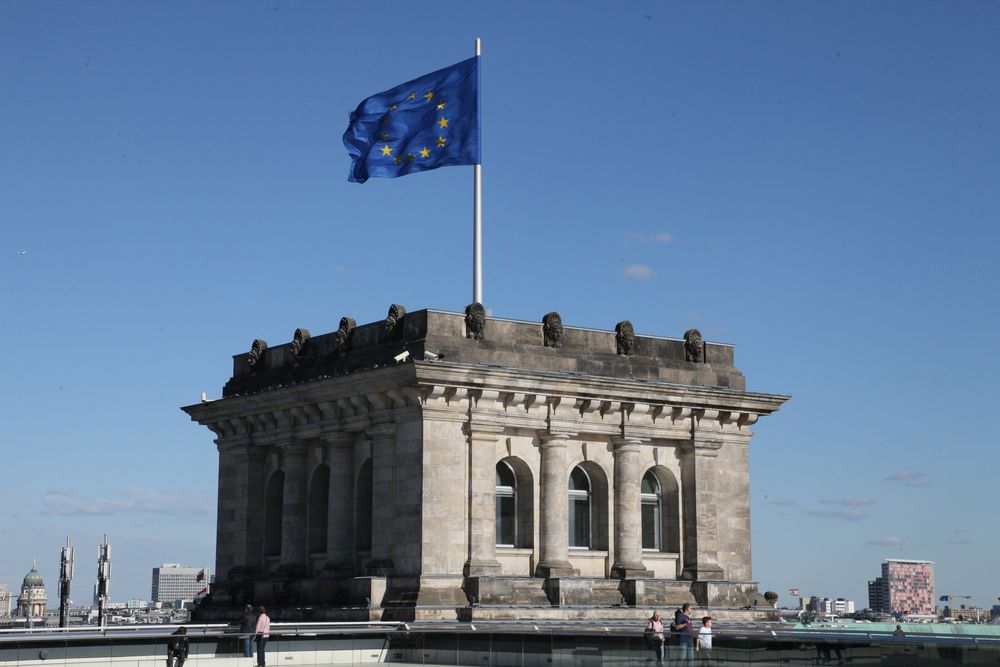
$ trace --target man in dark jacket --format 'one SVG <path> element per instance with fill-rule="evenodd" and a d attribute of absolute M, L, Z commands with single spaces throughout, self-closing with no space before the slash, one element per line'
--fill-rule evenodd
<path fill-rule="evenodd" d="M 252 606 L 248 604 L 245 608 L 240 624 L 240 638 L 243 649 L 244 656 L 248 658 L 253 658 L 253 638 L 255 631 L 257 621 L 257 617 L 253 612 Z"/>
<path fill-rule="evenodd" d="M 168 641 L 167 652 L 167 667 L 182 667 L 188 656 L 189 648 L 189 641 L 187 637 L 187 632 L 185 627 L 180 627 L 171 635 Z"/>

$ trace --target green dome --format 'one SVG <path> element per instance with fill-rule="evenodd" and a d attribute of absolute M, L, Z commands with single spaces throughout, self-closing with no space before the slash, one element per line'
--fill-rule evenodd
<path fill-rule="evenodd" d="M 41 575 L 34 567 L 25 576 L 23 582 L 22 587 L 44 587 L 44 583 Z"/>

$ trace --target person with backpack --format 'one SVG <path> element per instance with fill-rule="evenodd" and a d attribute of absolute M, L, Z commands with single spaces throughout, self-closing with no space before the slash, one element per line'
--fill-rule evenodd
<path fill-rule="evenodd" d="M 672 644 L 676 653 L 676 664 L 685 667 L 692 667 L 694 662 L 694 633 L 690 617 L 691 603 L 685 603 L 682 608 L 676 611 L 674 621 L 670 626 Z"/>
<path fill-rule="evenodd" d="M 659 613 L 654 611 L 646 626 L 644 634 L 646 641 L 648 647 L 653 651 L 656 661 L 658 667 L 663 664 L 664 656 L 664 629 L 661 617 Z"/>
<path fill-rule="evenodd" d="M 167 648 L 167 667 L 182 667 L 188 656 L 189 650 L 189 642 L 186 628 L 182 626 L 175 631 L 169 638 Z"/>

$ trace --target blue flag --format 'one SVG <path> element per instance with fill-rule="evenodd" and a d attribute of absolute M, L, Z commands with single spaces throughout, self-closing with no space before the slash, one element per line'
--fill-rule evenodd
<path fill-rule="evenodd" d="M 480 158 L 478 93 L 478 56 L 426 75 L 365 99 L 350 116 L 350 123 L 342 138 L 352 160 L 348 181 L 362 183 L 370 177 L 395 177 L 445 166 L 479 164 Z"/>

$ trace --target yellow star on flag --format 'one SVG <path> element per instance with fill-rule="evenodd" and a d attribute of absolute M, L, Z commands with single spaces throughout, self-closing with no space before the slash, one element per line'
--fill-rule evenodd
<path fill-rule="evenodd" d="M 429 157 L 430 152 L 425 146 L 420 152 L 422 158 L 425 158 Z"/>
<path fill-rule="evenodd" d="M 396 164 L 400 164 L 401 162 L 401 158 L 400 156 L 396 156 L 394 159 L 394 161 Z"/>
<path fill-rule="evenodd" d="M 434 97 L 434 93 L 432 92 L 428 92 L 428 93 L 424 95 L 424 96 L 427 101 L 431 101 Z"/>
<path fill-rule="evenodd" d="M 437 105 L 437 109 L 439 110 L 443 110 L 445 108 L 445 104 L 446 103 L 442 102 Z"/>
<path fill-rule="evenodd" d="M 412 153 L 410 154 L 408 154 L 407 159 L 408 162 L 410 162 L 414 161 L 415 157 Z"/>
<path fill-rule="evenodd" d="M 442 117 L 438 122 L 440 128 L 443 128 L 448 126 L 448 119 L 444 117 Z"/>
<path fill-rule="evenodd" d="M 411 93 L 407 99 L 410 100 L 414 100 L 416 97 L 416 93 Z"/>
<path fill-rule="evenodd" d="M 445 146 L 446 141 L 444 137 L 439 137 L 437 140 L 437 147 L 441 147 Z"/>
<path fill-rule="evenodd" d="M 397 108 L 397 104 L 396 106 L 395 104 L 390 107 L 390 110 L 396 110 Z"/>
<path fill-rule="evenodd" d="M 382 151 L 382 155 L 386 156 L 390 156 L 392 151 L 392 150 L 388 145 L 384 145 L 381 150 Z"/>

